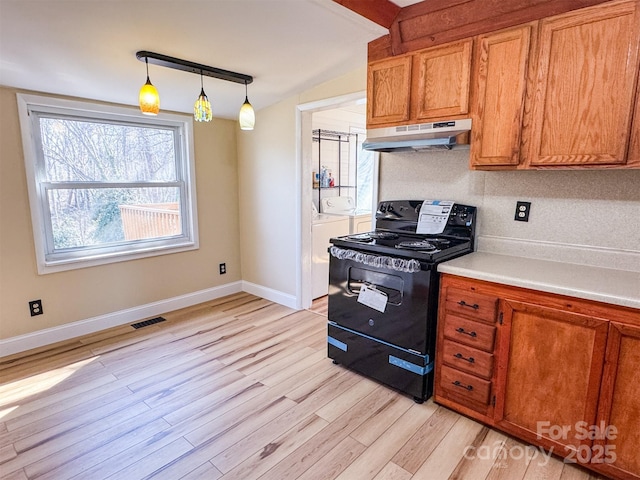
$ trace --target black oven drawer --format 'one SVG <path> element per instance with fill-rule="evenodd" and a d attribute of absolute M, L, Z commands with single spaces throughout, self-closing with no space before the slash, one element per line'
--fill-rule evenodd
<path fill-rule="evenodd" d="M 339 259 L 332 256 L 330 260 L 329 279 L 328 320 L 347 328 L 406 349 L 422 353 L 433 353 L 435 342 L 435 328 L 437 311 L 438 277 L 435 269 L 428 269 L 415 272 L 406 272 L 366 265 L 350 259 Z M 371 285 L 388 296 L 384 313 L 357 301 L 358 296 L 363 285 Z"/>
<path fill-rule="evenodd" d="M 431 396 L 433 389 L 433 358 L 428 355 L 418 355 L 346 329 L 334 324 L 328 323 L 328 356 L 337 363 L 372 378 L 412 396 L 417 400 L 421 401 Z"/>

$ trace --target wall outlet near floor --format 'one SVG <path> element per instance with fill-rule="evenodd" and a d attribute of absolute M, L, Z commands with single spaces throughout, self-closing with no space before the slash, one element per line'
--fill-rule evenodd
<path fill-rule="evenodd" d="M 226 263 L 220 263 L 219 266 L 219 272 L 222 276 L 222 274 L 226 274 Z"/>
<path fill-rule="evenodd" d="M 517 221 L 528 222 L 531 204 L 530 202 L 518 201 L 516 207 L 515 218 L 513 218 Z"/>
<path fill-rule="evenodd" d="M 43 314 L 42 301 L 40 300 L 33 300 L 35 301 L 30 301 L 29 304 L 30 312 L 31 316 L 35 316 Z"/>

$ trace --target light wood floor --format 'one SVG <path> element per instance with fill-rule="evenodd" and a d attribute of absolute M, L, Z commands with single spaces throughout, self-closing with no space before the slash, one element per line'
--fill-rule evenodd
<path fill-rule="evenodd" d="M 531 459 L 534 449 L 428 401 L 420 405 L 409 398 L 334 364 L 326 356 L 326 316 L 310 311 L 294 311 L 247 294 L 239 294 L 165 315 L 167 321 L 136 330 L 125 326 L 2 360 L 0 395 L 0 476 L 4 479 L 107 479 L 128 480 L 147 479 L 298 479 L 383 480 L 428 479 L 585 479 L 594 478 L 584 471 L 553 458 L 545 464 L 540 454 Z"/>

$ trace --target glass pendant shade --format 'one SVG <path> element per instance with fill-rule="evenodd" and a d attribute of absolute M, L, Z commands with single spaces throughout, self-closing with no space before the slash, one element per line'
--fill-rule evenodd
<path fill-rule="evenodd" d="M 139 103 L 140 109 L 143 114 L 150 115 L 157 115 L 159 111 L 160 103 L 159 94 L 155 86 L 152 85 L 150 81 L 148 75 L 146 82 L 140 90 L 139 97 Z"/>
<path fill-rule="evenodd" d="M 246 96 L 245 101 L 241 107 L 239 114 L 239 122 L 241 130 L 253 130 L 255 125 L 255 114 L 254 110 L 252 106 L 249 102 Z"/>
<path fill-rule="evenodd" d="M 194 120 L 201 122 L 203 121 L 208 122 L 212 120 L 212 109 L 211 104 L 202 88 L 200 95 L 196 101 L 194 107 Z"/>

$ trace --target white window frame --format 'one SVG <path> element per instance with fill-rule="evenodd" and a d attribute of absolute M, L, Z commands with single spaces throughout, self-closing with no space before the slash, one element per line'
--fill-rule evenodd
<path fill-rule="evenodd" d="M 143 116 L 137 108 L 63 99 L 53 97 L 18 93 L 17 98 L 23 145 L 28 190 L 31 213 L 38 273 L 45 274 L 192 250 L 199 248 L 193 138 L 193 119 L 191 115 L 161 113 L 156 117 Z M 44 157 L 41 146 L 38 117 L 39 113 L 57 114 L 98 121 L 105 120 L 122 124 L 170 128 L 177 132 L 175 149 L 177 180 L 174 185 L 180 189 L 180 203 L 182 226 L 182 235 L 155 239 L 126 241 L 113 245 L 93 247 L 81 247 L 58 252 L 53 252 L 53 239 L 44 172 Z M 110 186 L 136 187 L 143 184 L 137 182 L 118 184 L 110 184 Z"/>

